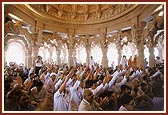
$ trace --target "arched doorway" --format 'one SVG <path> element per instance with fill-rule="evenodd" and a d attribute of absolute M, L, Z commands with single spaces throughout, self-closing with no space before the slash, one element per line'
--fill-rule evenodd
<path fill-rule="evenodd" d="M 24 49 L 23 44 L 19 43 L 21 42 L 13 41 L 14 42 L 10 42 L 8 45 L 8 46 L 6 54 L 6 61 L 8 65 L 10 62 L 15 62 L 16 64 L 20 64 L 21 63 L 25 65 L 25 53 Z"/>

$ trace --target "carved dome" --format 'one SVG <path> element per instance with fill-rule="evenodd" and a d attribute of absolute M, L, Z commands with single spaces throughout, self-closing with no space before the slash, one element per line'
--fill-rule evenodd
<path fill-rule="evenodd" d="M 77 4 L 59 4 L 47 2 L 49 3 L 45 4 L 47 3 L 41 4 L 5 4 L 4 8 L 4 12 L 6 17 L 13 18 L 9 14 L 13 14 L 19 18 L 22 19 L 19 24 L 26 28 L 32 33 L 39 33 L 44 34 L 43 35 L 47 33 L 47 35 L 53 34 L 53 35 L 57 34 L 63 38 L 68 38 L 69 35 L 77 37 L 80 36 L 97 36 L 95 37 L 102 35 L 112 36 L 114 34 L 118 32 L 125 31 L 131 31 L 132 24 L 133 25 L 139 25 L 141 21 L 143 21 L 147 22 L 153 19 L 153 15 L 156 8 L 157 8 L 162 4 L 122 4 L 120 3 L 116 4 L 111 2 L 111 4 L 90 4 L 86 3 L 82 4 L 83 3 Z M 9 20 L 5 20 L 6 22 Z"/>
<path fill-rule="evenodd" d="M 134 9 L 137 5 L 135 4 L 42 4 L 44 5 L 31 4 L 30 6 L 37 11 L 42 14 L 50 16 L 55 18 L 55 20 L 66 23 L 79 24 L 90 24 L 101 23 L 103 22 L 112 20 L 122 16 Z"/>

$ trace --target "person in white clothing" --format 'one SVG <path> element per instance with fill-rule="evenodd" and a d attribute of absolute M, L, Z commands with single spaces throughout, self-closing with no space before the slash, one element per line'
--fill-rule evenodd
<path fill-rule="evenodd" d="M 74 69 L 71 69 L 70 73 L 65 77 L 64 76 L 65 79 L 63 83 L 62 83 L 60 87 L 56 92 L 55 94 L 54 92 L 54 109 L 52 110 L 57 111 L 68 111 L 69 105 L 69 104 L 67 100 L 66 95 L 67 92 L 66 89 L 67 91 L 66 84 L 68 82 L 69 78 L 73 76 L 74 72 Z"/>
<path fill-rule="evenodd" d="M 78 80 L 76 80 L 75 84 L 71 87 L 70 88 L 70 92 L 71 96 L 69 106 L 69 110 L 73 111 L 77 111 L 78 109 L 78 107 L 82 99 L 82 90 L 79 89 L 81 89 L 80 85 L 80 81 Z"/>
<path fill-rule="evenodd" d="M 48 104 L 47 102 L 48 106 L 48 110 L 53 110 L 53 96 L 55 89 L 54 90 L 55 86 L 54 88 L 55 84 L 56 74 L 54 73 L 52 73 L 50 74 L 50 78 L 47 82 L 46 87 L 46 94 L 47 100 Z"/>
<path fill-rule="evenodd" d="M 128 71 L 127 71 L 124 76 L 122 80 L 120 81 L 122 82 L 115 83 L 115 87 L 116 85 L 119 89 L 122 85 L 126 84 L 126 83 L 129 78 L 129 76 L 130 72 Z"/>
<path fill-rule="evenodd" d="M 128 60 L 127 60 L 125 55 L 124 54 L 120 61 L 120 65 L 121 64 L 123 69 L 127 66 Z"/>
<path fill-rule="evenodd" d="M 112 89 L 112 87 L 119 76 L 122 66 L 121 63 L 117 68 L 117 69 L 112 75 L 111 74 L 112 78 L 109 82 L 109 91 L 113 90 Z"/>
<path fill-rule="evenodd" d="M 93 65 L 94 67 L 94 63 L 95 63 L 92 55 L 90 58 L 90 67 L 91 69 Z"/>
<path fill-rule="evenodd" d="M 43 64 L 42 57 L 40 56 L 38 56 L 38 58 L 35 62 L 35 74 L 39 75 L 39 71 L 41 68 Z"/>
<path fill-rule="evenodd" d="M 47 74 L 47 69 L 43 69 L 42 72 L 42 74 L 40 75 L 40 79 L 43 83 L 45 87 L 46 83 L 45 85 L 46 82 L 45 81 L 45 77 Z"/>
<path fill-rule="evenodd" d="M 77 62 L 77 58 L 75 56 L 73 61 L 74 63 L 74 67 L 76 67 L 78 63 Z"/>

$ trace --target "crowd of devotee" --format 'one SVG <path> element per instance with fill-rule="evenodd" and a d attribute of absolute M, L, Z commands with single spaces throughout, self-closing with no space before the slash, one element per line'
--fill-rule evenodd
<path fill-rule="evenodd" d="M 4 111 L 164 111 L 164 85 L 164 63 L 158 61 L 158 56 L 154 67 L 149 67 L 146 61 L 143 65 L 145 66 L 138 67 L 136 60 L 126 60 L 124 55 L 121 60 L 120 64 L 115 67 L 110 67 L 104 68 L 100 65 L 91 60 L 91 65 L 82 64 L 78 64 L 78 63 L 71 67 L 65 64 L 61 65 L 51 64 L 42 62 L 40 56 L 35 66 L 30 68 L 26 68 L 23 64 L 17 64 L 12 62 L 4 67 L 4 106 Z"/>

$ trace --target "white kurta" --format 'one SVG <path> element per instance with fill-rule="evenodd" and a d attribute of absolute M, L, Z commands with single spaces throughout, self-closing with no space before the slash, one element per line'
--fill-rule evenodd
<path fill-rule="evenodd" d="M 89 102 L 84 99 L 83 99 L 80 104 L 78 110 L 79 111 L 94 111 L 93 108 Z"/>
<path fill-rule="evenodd" d="M 70 92 L 71 96 L 70 100 L 69 109 L 70 111 L 74 110 L 72 111 L 77 110 L 78 110 L 78 108 L 82 98 L 82 90 L 78 90 L 77 88 L 79 87 L 80 81 L 77 80 L 73 86 L 73 87 L 70 88 Z"/>
<path fill-rule="evenodd" d="M 54 111 L 68 111 L 68 102 L 66 102 L 66 100 L 60 92 L 59 89 L 54 95 Z"/>
<path fill-rule="evenodd" d="M 119 109 L 119 111 L 129 111 L 123 106 L 122 105 Z"/>
<path fill-rule="evenodd" d="M 90 61 L 90 68 L 91 68 L 93 64 L 94 67 L 94 60 L 92 58 Z"/>

